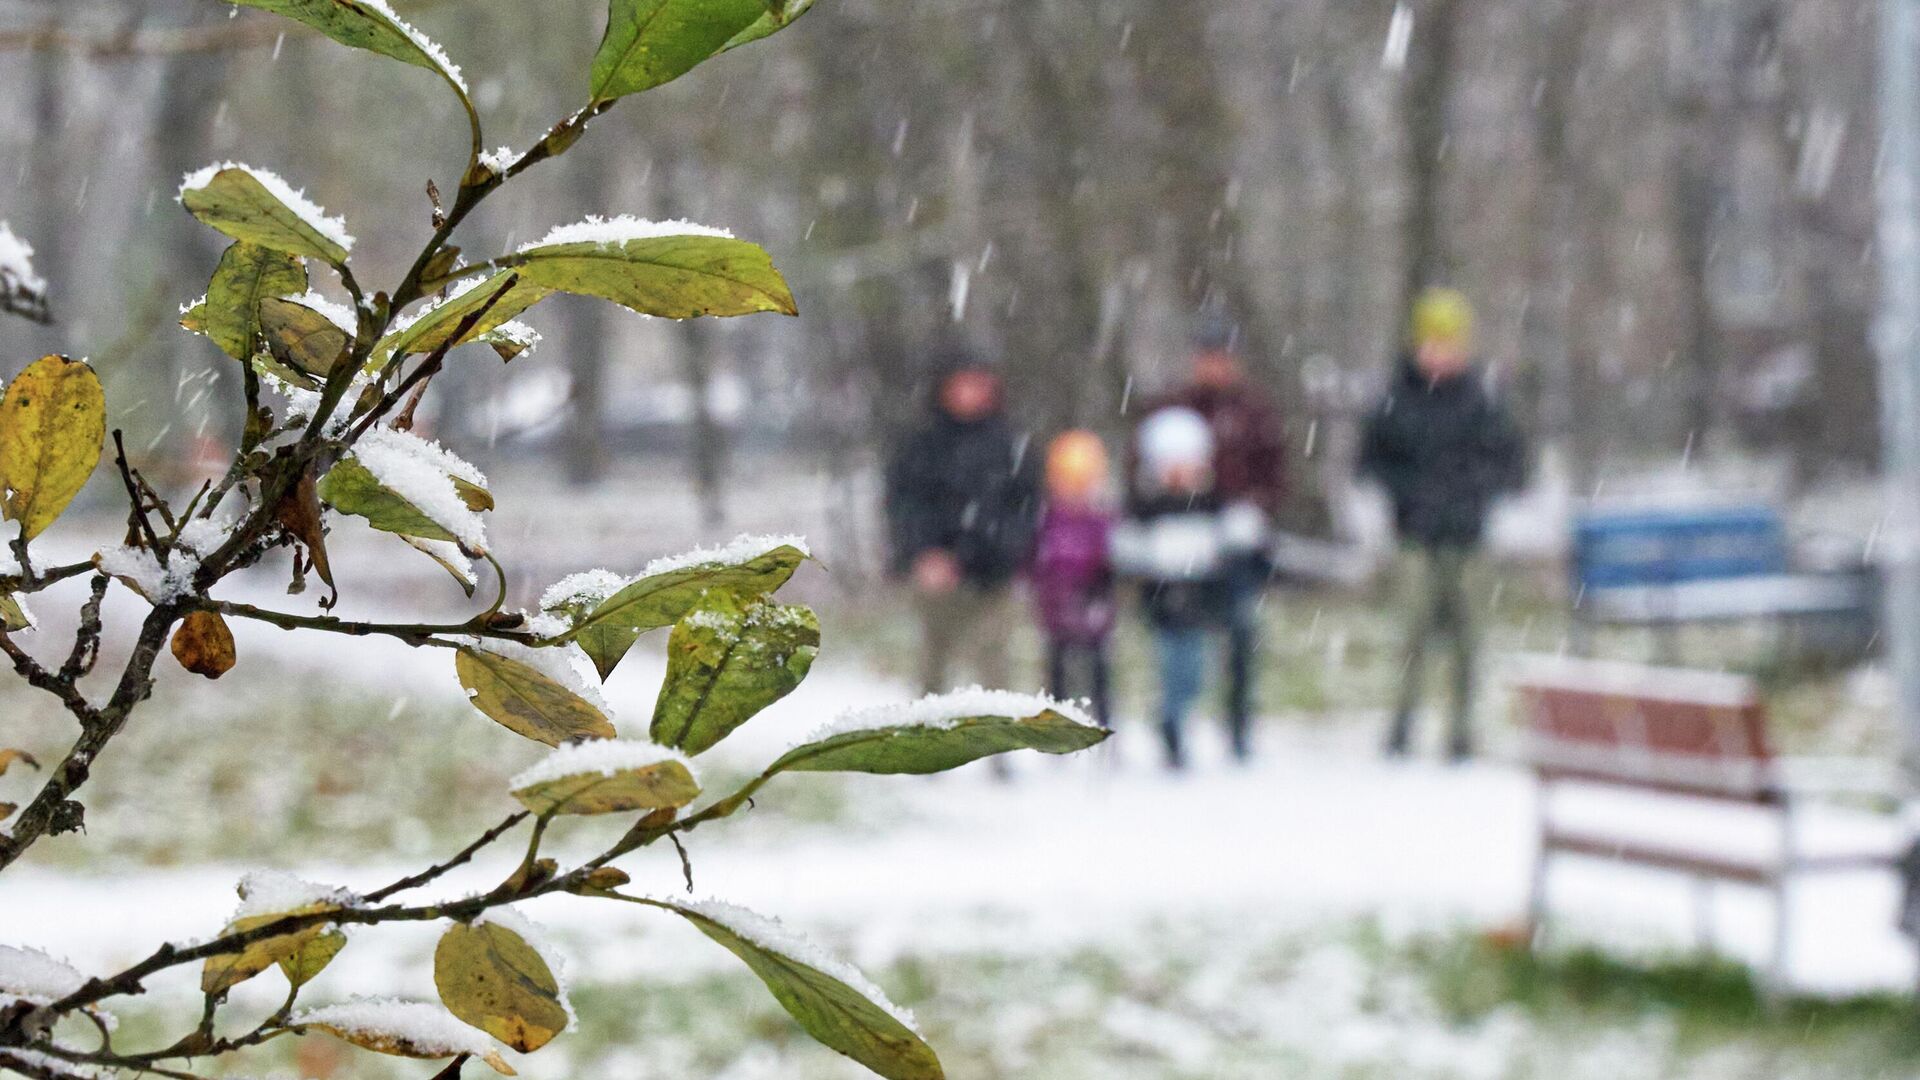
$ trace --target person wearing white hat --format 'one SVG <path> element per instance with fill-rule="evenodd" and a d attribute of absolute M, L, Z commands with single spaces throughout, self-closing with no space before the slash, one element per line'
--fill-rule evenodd
<path fill-rule="evenodd" d="M 1142 606 L 1155 637 L 1161 687 L 1159 722 L 1168 767 L 1178 770 L 1186 765 L 1184 730 L 1186 717 L 1204 684 L 1208 644 L 1215 631 L 1231 630 L 1237 606 L 1236 570 L 1267 540 L 1264 519 L 1258 512 L 1246 513 L 1221 498 L 1213 469 L 1216 441 L 1211 425 L 1196 410 L 1177 406 L 1155 410 L 1141 423 L 1135 437 L 1136 480 L 1127 520 L 1117 529 L 1112 543 L 1115 569 L 1142 584 Z M 1237 760 L 1249 754 L 1247 711 L 1230 703 L 1228 720 L 1231 748 Z"/>

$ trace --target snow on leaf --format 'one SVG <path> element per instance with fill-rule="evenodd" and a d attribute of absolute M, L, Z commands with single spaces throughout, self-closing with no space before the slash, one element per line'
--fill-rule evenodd
<path fill-rule="evenodd" d="M 101 572 L 117 578 L 154 604 L 168 603 L 192 594 L 192 579 L 200 564 L 199 558 L 191 552 L 178 548 L 169 553 L 168 561 L 163 567 L 151 550 L 126 546 L 103 548 L 92 560 Z"/>
<path fill-rule="evenodd" d="M 728 903 L 714 900 L 689 901 L 677 898 L 649 898 L 643 902 L 677 912 L 710 938 L 740 958 L 764 982 L 784 1009 L 814 1038 L 889 1080 L 941 1080 L 944 1074 L 936 1056 L 918 1034 L 913 1017 L 856 969 L 773 920 Z"/>
<path fill-rule="evenodd" d="M 726 229 L 698 224 L 682 219 L 654 221 L 621 214 L 611 218 L 590 215 L 579 222 L 554 227 L 539 240 L 523 243 L 517 250 L 523 253 L 546 247 L 579 243 L 588 243 L 610 248 L 631 241 L 671 236 L 693 235 L 732 238 L 732 232 Z"/>
<path fill-rule="evenodd" d="M 368 1050 L 397 1056 L 433 1059 L 465 1054 L 480 1058 L 504 1075 L 515 1075 L 487 1036 L 465 1024 L 438 1005 L 392 999 L 358 998 L 344 1003 L 301 1010 L 289 1017 L 289 1026 L 318 1028 Z"/>
<path fill-rule="evenodd" d="M 904 705 L 854 710 L 823 726 L 809 739 L 780 757 L 766 771 L 850 771 L 883 774 L 928 774 L 947 770 L 987 756 L 1026 748 L 1059 755 L 1085 749 L 1104 740 L 1110 733 L 1094 724 L 1078 707 L 1043 696 L 973 688 L 932 696 Z"/>
<path fill-rule="evenodd" d="M 33 248 L 13 232 L 8 222 L 0 219 L 0 310 L 42 322 L 48 318 L 45 280 L 35 273 L 32 263 Z"/>
<path fill-rule="evenodd" d="M 610 739 L 563 745 L 510 781 L 509 788 L 516 799 L 537 813 L 594 814 L 684 806 L 698 796 L 700 789 L 692 763 L 678 751 L 648 742 Z"/>
<path fill-rule="evenodd" d="M 342 218 L 332 217 L 299 190 L 270 170 L 233 162 L 212 163 L 184 177 L 176 198 L 202 221 L 235 239 L 246 240 L 290 254 L 318 258 L 333 263 L 343 263 L 354 242 Z"/>
<path fill-rule="evenodd" d="M 351 455 L 337 463 L 320 482 L 320 495 L 338 510 L 363 516 L 376 529 L 424 538 L 458 542 L 474 553 L 487 550 L 485 524 L 477 508 L 492 505 L 484 490 L 486 478 L 478 469 L 433 442 L 407 432 L 377 426 L 367 431 L 354 445 Z"/>
<path fill-rule="evenodd" d="M 395 13 L 386 0 L 233 0 L 233 2 L 286 16 L 306 24 L 345 45 L 371 51 L 438 73 L 464 96 L 469 92 L 462 73 L 440 46 Z"/>

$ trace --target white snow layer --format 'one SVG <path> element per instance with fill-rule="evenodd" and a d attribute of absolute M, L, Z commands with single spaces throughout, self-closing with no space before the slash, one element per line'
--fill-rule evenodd
<path fill-rule="evenodd" d="M 488 339 L 503 342 L 517 346 L 524 355 L 532 353 L 543 339 L 539 332 L 527 324 L 516 320 L 509 320 L 498 325 L 486 335 Z"/>
<path fill-rule="evenodd" d="M 612 246 L 630 241 L 669 236 L 694 235 L 733 238 L 731 231 L 681 220 L 652 221 L 627 215 L 605 218 L 591 215 L 579 222 L 554 227 L 541 239 L 521 245 L 517 251 L 524 252 L 544 247 L 577 243 L 592 243 L 604 246 Z"/>
<path fill-rule="evenodd" d="M 6 221 L 0 219 L 0 287 L 6 286 L 36 294 L 44 292 L 46 282 L 34 273 L 31 260 L 34 250 L 31 245 L 17 236 Z"/>
<path fill-rule="evenodd" d="M 650 561 L 631 581 L 698 566 L 742 564 L 784 546 L 794 547 L 804 556 L 810 556 L 811 552 L 804 538 L 797 535 L 743 534 L 726 543 L 712 548 L 696 548 L 679 554 L 661 557 Z"/>
<path fill-rule="evenodd" d="M 686 910 L 717 923 L 742 939 L 758 947 L 820 971 L 852 988 L 910 1030 L 919 1031 L 913 1014 L 895 1003 L 857 968 L 820 948 L 774 919 L 733 904 L 713 899 L 691 900 L 667 897 L 658 899 L 673 907 Z"/>
<path fill-rule="evenodd" d="M 539 606 L 544 610 L 575 606 L 591 609 L 630 583 L 630 579 L 603 568 L 598 568 L 568 575 L 552 585 L 541 596 Z"/>
<path fill-rule="evenodd" d="M 410 313 L 403 313 L 392 318 L 387 337 L 395 337 L 410 329 L 428 315 L 476 288 L 494 280 L 494 275 L 471 277 L 450 286 L 445 295 L 432 298 Z"/>
<path fill-rule="evenodd" d="M 323 903 L 346 908 L 358 899 L 349 890 L 308 881 L 281 869 L 249 872 L 240 879 L 237 890 L 242 900 L 234 915 L 235 919 L 260 915 L 286 913 Z"/>
<path fill-rule="evenodd" d="M 355 1035 L 392 1038 L 403 1042 L 417 1052 L 450 1056 L 465 1054 L 482 1057 L 495 1051 L 492 1042 L 485 1034 L 463 1023 L 441 1006 L 429 1003 L 377 998 L 356 998 L 344 1003 L 301 1010 L 289 1018 L 289 1026 L 322 1025 Z"/>
<path fill-rule="evenodd" d="M 94 1080 L 108 1075 L 94 1066 L 70 1061 L 40 1051 L 19 1047 L 0 1047 L 0 1057 L 40 1070 L 50 1075 L 77 1080 Z"/>
<path fill-rule="evenodd" d="M 210 164 L 184 177 L 176 197 L 179 201 L 189 191 L 206 187 L 218 173 L 231 169 L 248 173 L 280 202 L 292 211 L 314 230 L 343 249 L 351 250 L 355 240 L 346 230 L 344 218 L 329 215 L 299 189 L 295 189 L 284 179 L 272 171 L 245 164 L 228 161 Z"/>
<path fill-rule="evenodd" d="M 385 0 L 359 0 L 361 6 L 372 9 L 388 20 L 417 47 L 431 59 L 464 94 L 469 91 L 460 68 L 452 62 L 442 47 L 396 14 Z"/>
<path fill-rule="evenodd" d="M 78 991 L 88 981 L 80 971 L 38 949 L 0 945 L 0 992 L 27 1000 L 37 1005 L 46 1005 Z"/>
<path fill-rule="evenodd" d="M 479 160 L 481 165 L 496 173 L 505 173 L 519 155 L 511 147 L 503 145 L 491 151 L 483 151 L 480 155 Z"/>
<path fill-rule="evenodd" d="M 353 446 L 353 455 L 382 485 L 393 491 L 476 552 L 486 550 L 486 528 L 480 513 L 469 508 L 454 485 L 454 477 L 484 488 L 486 480 L 480 471 L 432 441 L 390 428 L 376 427 L 367 431 Z"/>
<path fill-rule="evenodd" d="M 509 782 L 509 790 L 520 790 L 568 777 L 594 774 L 611 777 L 623 772 L 634 771 L 667 762 L 677 762 L 698 778 L 692 762 L 680 751 L 646 741 L 632 740 L 596 739 L 562 746 L 553 750 L 543 759 L 514 776 Z"/>
<path fill-rule="evenodd" d="M 1076 723 L 1094 727 L 1094 722 L 1078 705 L 1045 695 L 986 689 L 973 686 L 951 692 L 930 694 L 915 701 L 850 710 L 817 728 L 805 742 L 812 743 L 850 732 L 902 727 L 950 728 L 966 719 L 980 717 L 1029 718 L 1048 711 L 1057 713 Z"/>
<path fill-rule="evenodd" d="M 103 572 L 129 583 L 152 603 L 159 604 L 179 599 L 191 593 L 193 576 L 199 568 L 200 560 L 195 554 L 183 548 L 175 548 L 169 555 L 169 561 L 163 567 L 152 552 L 146 549 L 127 546 L 104 548 L 95 557 L 95 564 Z"/>
<path fill-rule="evenodd" d="M 353 310 L 343 304 L 338 303 L 316 292 L 310 290 L 303 294 L 286 298 L 289 302 L 306 307 L 320 314 L 344 332 L 351 336 L 357 332 L 357 320 Z"/>

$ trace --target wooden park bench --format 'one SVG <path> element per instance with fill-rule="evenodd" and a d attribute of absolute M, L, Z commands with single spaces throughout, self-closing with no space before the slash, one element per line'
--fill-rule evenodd
<path fill-rule="evenodd" d="M 1687 875 L 1696 881 L 1696 928 L 1702 948 L 1713 948 L 1713 887 L 1716 882 L 1734 882 L 1770 891 L 1776 912 L 1767 981 L 1783 986 L 1790 946 L 1789 881 L 1799 873 L 1884 867 L 1893 862 L 1899 839 L 1891 827 L 1818 845 L 1808 842 L 1768 738 L 1766 710 L 1751 680 L 1737 675 L 1605 661 L 1546 657 L 1523 659 L 1512 682 L 1528 737 L 1526 758 L 1538 781 L 1538 841 L 1528 910 L 1536 944 L 1541 941 L 1548 909 L 1548 871 L 1555 856 L 1571 855 L 1640 865 Z M 1570 824 L 1564 803 L 1576 788 L 1589 797 L 1586 813 Z M 1593 814 L 1595 798 L 1610 813 Z"/>

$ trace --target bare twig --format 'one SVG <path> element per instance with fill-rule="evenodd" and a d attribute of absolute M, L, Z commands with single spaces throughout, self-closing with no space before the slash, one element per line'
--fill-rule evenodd
<path fill-rule="evenodd" d="M 366 895 L 363 899 L 372 902 L 378 902 L 398 893 L 429 883 L 455 868 L 471 860 L 474 855 L 529 816 L 529 812 L 523 810 L 510 815 L 449 859 L 420 872 L 400 879 Z"/>

